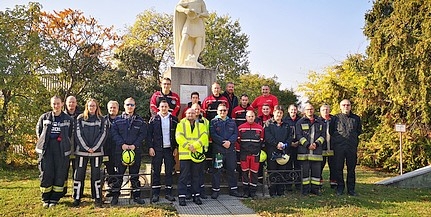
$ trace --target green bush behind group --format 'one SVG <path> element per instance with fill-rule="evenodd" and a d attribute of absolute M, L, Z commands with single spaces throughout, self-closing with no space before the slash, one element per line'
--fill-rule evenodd
<path fill-rule="evenodd" d="M 260 94 L 260 86 L 265 83 L 271 87 L 271 93 L 277 96 L 282 105 L 299 103 L 299 92 L 317 108 L 323 103 L 331 105 L 333 115 L 339 112 L 339 102 L 345 98 L 352 100 L 354 112 L 362 117 L 364 129 L 359 148 L 359 164 L 394 172 L 399 171 L 399 135 L 393 130 L 396 123 L 406 124 L 408 130 L 403 135 L 403 152 L 404 170 L 409 171 L 428 165 L 431 158 L 430 130 L 431 104 L 431 27 L 431 2 L 424 0 L 376 0 L 372 8 L 364 14 L 365 23 L 363 31 L 369 42 L 365 54 L 350 54 L 338 64 L 328 67 L 322 72 L 309 72 L 307 82 L 299 85 L 297 90 L 281 88 L 276 75 L 268 78 L 249 71 L 248 50 L 249 36 L 242 32 L 239 21 L 233 21 L 229 16 L 212 13 L 206 21 L 206 45 L 199 61 L 208 68 L 218 71 L 217 79 L 223 84 L 229 81 L 235 82 L 235 94 L 247 93 L 252 100 Z M 105 27 L 97 23 L 96 19 L 77 10 L 70 9 L 48 12 L 38 2 L 0 11 L 0 89 L 2 96 L 0 100 L 0 163 L 1 167 L 24 166 L 33 166 L 37 163 L 34 149 L 36 121 L 42 113 L 50 110 L 49 100 L 52 95 L 68 96 L 75 95 L 82 106 L 89 96 L 98 99 L 103 109 L 109 100 L 121 101 L 132 95 L 136 100 L 138 114 L 148 116 L 150 95 L 158 89 L 158 82 L 166 70 L 173 65 L 172 15 L 148 10 L 138 15 L 134 24 L 126 28 L 122 35 L 114 31 L 114 27 Z"/>

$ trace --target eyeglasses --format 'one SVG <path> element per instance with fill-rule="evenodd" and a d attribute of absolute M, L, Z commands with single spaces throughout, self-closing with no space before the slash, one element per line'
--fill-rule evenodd
<path fill-rule="evenodd" d="M 217 110 L 221 112 L 226 112 L 228 110 L 222 109 L 224 110 Z"/>
<path fill-rule="evenodd" d="M 127 106 L 134 107 L 136 105 L 134 104 L 124 104 Z"/>
<path fill-rule="evenodd" d="M 170 83 L 162 83 L 162 85 L 168 85 L 168 86 L 172 84 Z"/>

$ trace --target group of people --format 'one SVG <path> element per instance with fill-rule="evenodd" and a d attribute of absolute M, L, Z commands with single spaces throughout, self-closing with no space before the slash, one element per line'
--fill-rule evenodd
<path fill-rule="evenodd" d="M 191 101 L 184 110 L 180 113 L 180 97 L 171 90 L 172 80 L 164 77 L 161 81 L 161 90 L 154 93 L 150 100 L 151 119 L 147 122 L 135 112 L 136 103 L 133 98 L 124 99 L 124 112 L 119 115 L 119 103 L 111 100 L 107 106 L 109 114 L 102 116 L 97 99 L 88 99 L 82 113 L 76 108 L 76 98 L 70 95 L 66 100 L 66 108 L 64 112 L 62 98 L 55 96 L 51 98 L 52 111 L 41 115 L 36 128 L 38 139 L 36 149 L 39 156 L 39 167 L 41 174 L 41 187 L 43 207 L 53 207 L 66 194 L 69 165 L 73 167 L 73 206 L 79 206 L 82 198 L 87 164 L 91 165 L 91 194 L 96 206 L 102 205 L 101 186 L 103 182 L 100 174 L 102 163 L 105 163 L 109 175 L 122 177 L 128 167 L 133 190 L 132 194 L 135 202 L 142 205 L 146 201 L 141 197 L 139 175 L 142 153 L 147 152 L 151 157 L 153 172 L 151 202 L 158 202 L 162 190 L 161 167 L 165 166 L 164 194 L 166 199 L 170 201 L 176 200 L 172 190 L 175 156 L 179 159 L 180 175 L 178 181 L 178 195 L 179 205 L 186 206 L 186 200 L 191 199 L 199 206 L 207 198 L 204 182 L 204 173 L 210 173 L 212 177 L 211 198 L 217 199 L 220 191 L 220 181 L 223 169 L 225 171 L 231 196 L 256 198 L 256 194 L 258 182 L 263 173 L 263 165 L 266 161 L 269 171 L 302 169 L 302 194 L 320 194 L 323 166 L 328 162 L 330 169 L 330 183 L 338 195 L 344 194 L 344 185 L 343 169 L 345 160 L 347 164 L 347 193 L 355 196 L 355 171 L 358 137 L 361 132 L 361 122 L 359 117 L 351 112 L 350 100 L 341 101 L 340 106 L 342 113 L 332 116 L 328 105 L 322 105 L 319 116 L 315 116 L 313 107 L 310 103 L 305 104 L 303 117 L 299 117 L 297 105 L 289 105 L 287 117 L 276 96 L 270 94 L 269 85 L 262 86 L 262 95 L 250 102 L 246 93 L 237 98 L 234 92 L 234 83 L 228 82 L 222 94 L 220 83 L 214 82 L 211 87 L 212 93 L 201 102 L 197 92 L 191 93 Z M 117 205 L 123 178 L 107 179 L 112 205 Z M 278 185 L 271 185 L 269 189 L 270 196 L 274 197 L 284 195 L 285 190 L 292 190 L 292 186 Z M 133 162 L 125 163 L 123 154 L 127 151 L 133 153 Z M 242 183 L 242 194 L 237 188 L 237 172 Z M 290 155 L 288 162 L 281 163 L 277 159 Z M 269 157 L 264 159 L 264 150 Z"/>

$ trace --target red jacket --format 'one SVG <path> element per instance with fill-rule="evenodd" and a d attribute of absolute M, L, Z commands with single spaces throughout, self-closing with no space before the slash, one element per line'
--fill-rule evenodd
<path fill-rule="evenodd" d="M 180 99 L 179 95 L 171 91 L 170 92 L 169 94 L 165 95 L 160 91 L 156 91 L 152 96 L 150 100 L 150 109 L 152 116 L 155 116 L 159 110 L 158 108 L 160 103 L 160 101 L 165 100 L 168 102 L 169 107 L 169 111 L 172 115 L 176 117 L 179 115 L 180 107 Z"/>
<path fill-rule="evenodd" d="M 251 105 L 254 109 L 258 108 L 258 116 L 261 116 L 262 114 L 262 107 L 264 104 L 268 104 L 270 106 L 271 112 L 272 113 L 274 109 L 274 106 L 278 105 L 278 101 L 277 97 L 271 94 L 267 95 L 269 96 L 263 97 L 265 96 L 260 96 L 255 99 Z"/>

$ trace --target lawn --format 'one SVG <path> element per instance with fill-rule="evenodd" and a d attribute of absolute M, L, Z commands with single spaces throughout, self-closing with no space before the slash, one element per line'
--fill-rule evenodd
<path fill-rule="evenodd" d="M 357 168 L 357 191 L 360 196 L 354 197 L 345 195 L 337 197 L 325 182 L 323 196 L 300 196 L 297 191 L 280 198 L 269 198 L 254 200 L 244 200 L 245 204 L 263 216 L 388 216 L 431 216 L 431 189 L 404 189 L 374 185 L 375 182 L 394 175 L 374 171 L 361 167 Z M 86 198 L 83 199 L 83 205 L 78 208 L 72 207 L 72 197 L 63 198 L 60 204 L 52 209 L 44 209 L 40 200 L 38 170 L 0 170 L 0 216 L 178 216 L 175 208 L 169 204 L 164 204 L 137 206 L 125 206 L 96 208 L 89 197 L 90 191 L 87 183 L 85 191 Z"/>
<path fill-rule="evenodd" d="M 374 185 L 373 183 L 396 175 L 378 172 L 361 167 L 357 168 L 357 181 L 356 190 L 359 195 L 355 197 L 346 195 L 337 196 L 334 190 L 330 189 L 329 184 L 325 182 L 322 196 L 300 196 L 298 191 L 280 198 L 274 198 L 262 200 L 245 200 L 244 203 L 262 216 L 364 216 L 431 216 L 431 189 L 405 189 Z M 327 178 L 327 170 L 323 173 Z"/>

